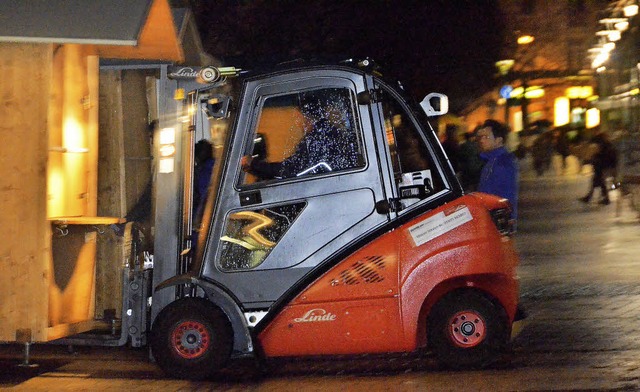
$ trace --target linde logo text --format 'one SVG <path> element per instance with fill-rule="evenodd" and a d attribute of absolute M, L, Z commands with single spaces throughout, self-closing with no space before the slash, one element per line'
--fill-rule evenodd
<path fill-rule="evenodd" d="M 198 72 L 192 68 L 188 67 L 184 67 L 186 68 L 181 68 L 178 70 L 169 74 L 168 75 L 169 78 L 175 79 L 196 78 L 198 74 Z"/>
<path fill-rule="evenodd" d="M 299 323 L 304 322 L 317 322 L 334 321 L 337 317 L 336 315 L 329 312 L 323 309 L 312 309 L 305 314 L 301 317 L 293 319 L 295 320 L 293 321 Z"/>

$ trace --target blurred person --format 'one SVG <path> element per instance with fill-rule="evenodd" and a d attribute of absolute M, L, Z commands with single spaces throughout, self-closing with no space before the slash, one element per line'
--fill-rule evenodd
<path fill-rule="evenodd" d="M 566 129 L 562 128 L 556 128 L 554 131 L 554 139 L 555 149 L 557 153 L 561 156 L 561 168 L 564 173 L 567 168 L 567 157 L 571 154 L 570 149 L 569 142 L 567 138 L 567 134 Z"/>
<path fill-rule="evenodd" d="M 471 192 L 477 189 L 480 179 L 480 175 L 483 165 L 483 161 L 480 157 L 480 153 L 476 139 L 478 128 L 472 132 L 464 133 L 465 141 L 460 144 L 458 151 L 458 165 L 461 184 L 466 192 Z"/>
<path fill-rule="evenodd" d="M 490 119 L 485 121 L 482 127 L 478 130 L 477 137 L 479 148 L 481 152 L 480 157 L 486 161 L 482 169 L 478 187 L 478 191 L 496 195 L 507 199 L 510 203 L 513 209 L 512 218 L 515 222 L 517 218 L 518 188 L 518 167 L 516 157 L 506 149 L 505 142 L 509 132 L 507 126 L 500 122 L 495 120 Z"/>
<path fill-rule="evenodd" d="M 554 150 L 553 135 L 551 131 L 545 131 L 537 137 L 532 146 L 531 151 L 533 159 L 533 166 L 538 176 L 542 175 L 550 168 Z"/>
<path fill-rule="evenodd" d="M 194 209 L 193 224 L 194 229 L 198 229 L 201 221 L 208 192 L 208 189 L 211 178 L 214 165 L 213 150 L 212 144 L 207 139 L 202 139 L 196 143 L 194 151 L 194 188 L 193 205 Z"/>
<path fill-rule="evenodd" d="M 458 127 L 454 124 L 447 124 L 445 128 L 444 140 L 441 143 L 444 150 L 453 168 L 456 173 L 458 172 L 458 159 L 459 147 L 457 135 L 458 131 Z"/>
<path fill-rule="evenodd" d="M 617 165 L 618 158 L 616 150 L 605 132 L 599 132 L 592 138 L 591 142 L 596 148 L 595 154 L 590 160 L 594 171 L 590 188 L 587 195 L 578 199 L 585 203 L 589 203 L 593 195 L 595 189 L 599 187 L 601 191 L 601 198 L 597 203 L 604 205 L 610 204 L 610 201 L 606 184 L 606 179 L 609 174 L 615 177 L 615 172 Z"/>

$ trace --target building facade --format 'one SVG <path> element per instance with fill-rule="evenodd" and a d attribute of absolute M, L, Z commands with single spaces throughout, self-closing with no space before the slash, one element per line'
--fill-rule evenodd
<path fill-rule="evenodd" d="M 601 0 L 571 0 L 556 2 L 541 0 L 500 0 L 499 5 L 505 20 L 505 33 L 503 45 L 503 57 L 496 65 L 497 84 L 495 88 L 474 102 L 463 113 L 467 127 L 472 129 L 487 118 L 494 118 L 505 122 L 516 132 L 541 124 L 552 126 L 568 126 L 572 128 L 583 128 L 587 126 L 587 111 L 595 93 L 595 81 L 587 55 L 588 49 L 599 26 L 599 19 L 609 2 Z"/>

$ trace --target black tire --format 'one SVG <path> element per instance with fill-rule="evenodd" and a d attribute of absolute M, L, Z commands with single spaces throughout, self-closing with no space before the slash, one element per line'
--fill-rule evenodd
<path fill-rule="evenodd" d="M 508 342 L 508 321 L 506 313 L 502 307 L 492 301 L 480 292 L 469 290 L 457 290 L 446 295 L 435 304 L 429 316 L 428 323 L 428 344 L 435 354 L 438 362 L 447 367 L 457 369 L 485 367 L 495 361 L 504 350 Z"/>
<path fill-rule="evenodd" d="M 233 343 L 233 332 L 227 317 L 220 309 L 205 299 L 199 298 L 185 298 L 176 301 L 166 306 L 157 317 L 152 329 L 151 348 L 155 360 L 165 373 L 173 377 L 194 380 L 201 380 L 211 376 L 215 371 L 225 366 L 230 357 Z"/>

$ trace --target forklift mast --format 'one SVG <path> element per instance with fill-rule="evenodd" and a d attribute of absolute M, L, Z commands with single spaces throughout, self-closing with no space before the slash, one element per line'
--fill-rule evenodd
<path fill-rule="evenodd" d="M 227 68 L 172 66 L 162 66 L 156 89 L 157 94 L 158 124 L 154 136 L 154 162 L 155 206 L 153 211 L 155 224 L 153 287 L 172 277 L 188 272 L 193 262 L 194 253 L 192 249 L 197 241 L 193 219 L 194 167 L 195 163 L 194 146 L 201 139 L 211 140 L 210 119 L 204 109 L 211 90 L 223 86 L 227 76 L 233 76 L 239 71 L 232 67 Z M 153 294 L 150 322 L 168 304 L 174 301 L 182 287 L 172 290 L 162 290 Z"/>

